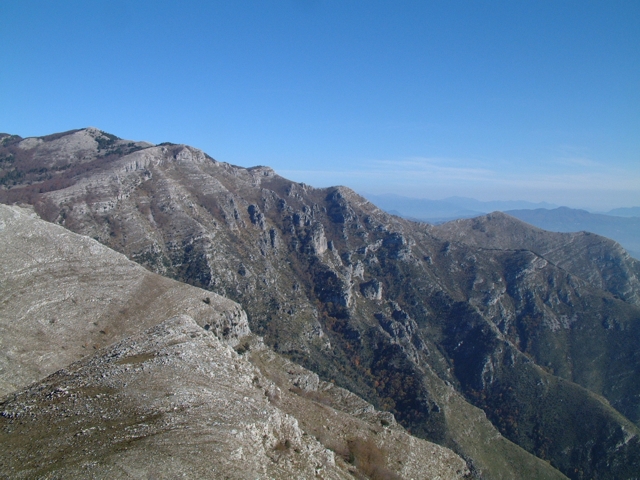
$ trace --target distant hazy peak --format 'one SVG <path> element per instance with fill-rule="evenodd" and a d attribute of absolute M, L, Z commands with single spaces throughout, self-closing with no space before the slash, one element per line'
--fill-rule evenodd
<path fill-rule="evenodd" d="M 635 207 L 617 208 L 609 211 L 607 214 L 610 215 L 626 217 L 640 217 L 640 206 L 633 206 Z"/>

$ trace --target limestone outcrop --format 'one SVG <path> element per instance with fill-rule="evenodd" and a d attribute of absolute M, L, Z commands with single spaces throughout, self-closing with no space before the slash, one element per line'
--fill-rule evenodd
<path fill-rule="evenodd" d="M 30 210 L 0 204 L 0 391 L 2 395 L 40 379 L 102 347 L 156 324 L 162 319 L 179 314 L 189 314 L 202 328 L 210 330 L 232 346 L 249 333 L 246 314 L 238 304 L 220 296 L 152 273 L 118 253 L 90 238 L 75 234 L 61 227 L 41 220 Z"/>

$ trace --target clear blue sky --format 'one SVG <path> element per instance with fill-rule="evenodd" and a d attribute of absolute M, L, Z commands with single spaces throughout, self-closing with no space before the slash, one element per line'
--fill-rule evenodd
<path fill-rule="evenodd" d="M 0 131 L 27 136 L 37 136 L 91 125 L 128 139 L 191 144 L 219 160 L 243 166 L 269 165 L 288 178 L 318 186 L 344 184 L 364 193 L 393 193 L 435 199 L 453 195 L 471 196 L 483 200 L 520 199 L 602 209 L 640 204 L 640 1 L 353 1 L 297 0 L 267 1 L 54 1 L 4 0 L 0 2 Z"/>

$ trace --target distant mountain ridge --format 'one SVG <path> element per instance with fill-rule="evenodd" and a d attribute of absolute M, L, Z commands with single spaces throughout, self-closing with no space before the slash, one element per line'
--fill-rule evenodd
<path fill-rule="evenodd" d="M 188 145 L 163 144 L 151 146 L 124 140 L 96 129 L 86 129 L 30 140 L 11 135 L 0 139 L 0 178 L 7 178 L 0 191 L 1 202 L 29 204 L 41 218 L 95 239 L 160 274 L 225 296 L 243 306 L 251 330 L 282 355 L 387 411 L 414 434 L 454 450 L 465 459 L 474 479 L 574 478 L 634 478 L 640 470 L 640 359 L 636 353 L 640 338 L 640 264 L 612 240 L 590 233 L 550 233 L 501 212 L 435 226 L 412 222 L 388 214 L 346 187 L 316 188 L 285 179 L 267 167 L 242 168 L 218 161 Z M 306 381 L 288 387 L 294 394 Z M 322 429 L 313 435 L 327 439 Z"/>
<path fill-rule="evenodd" d="M 520 210 L 509 210 L 505 212 L 521 220 L 546 230 L 558 232 L 566 232 L 587 231 L 613 239 L 622 245 L 635 259 L 640 259 L 640 217 L 627 217 L 590 213 L 584 210 L 561 207 L 552 210 L 542 209 Z"/>
<path fill-rule="evenodd" d="M 497 211 L 502 211 L 533 225 L 553 232 L 568 232 L 587 231 L 610 238 L 618 242 L 636 259 L 640 259 L 640 207 L 615 209 L 606 214 L 591 213 L 585 210 L 562 207 L 544 202 L 536 203 L 521 201 L 489 201 L 485 202 L 463 197 L 451 197 L 441 200 L 417 199 L 395 195 L 368 195 L 367 198 L 384 210 L 405 218 L 437 224 L 462 218 L 471 218 Z"/>
<path fill-rule="evenodd" d="M 369 200 L 384 210 L 390 212 L 396 212 L 401 216 L 431 223 L 440 223 L 460 218 L 468 218 L 496 211 L 522 209 L 555 208 L 559 206 L 545 202 L 536 203 L 524 201 L 481 201 L 471 198 L 455 196 L 440 200 L 420 199 L 391 194 L 378 195 L 370 194 L 362 194 Z"/>
<path fill-rule="evenodd" d="M 640 207 L 626 207 L 622 208 L 618 208 L 608 211 L 607 215 L 619 216 L 624 217 L 640 217 Z"/>

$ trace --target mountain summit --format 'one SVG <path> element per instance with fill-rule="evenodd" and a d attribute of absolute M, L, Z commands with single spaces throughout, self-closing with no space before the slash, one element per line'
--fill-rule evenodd
<path fill-rule="evenodd" d="M 38 138 L 0 135 L 0 202 L 30 205 L 40 217 L 94 239 L 161 275 L 228 297 L 243 306 L 250 327 L 272 349 L 395 416 L 413 434 L 452 449 L 466 460 L 472 475 L 481 478 L 634 478 L 640 470 L 640 359 L 636 354 L 640 336 L 640 265 L 614 242 L 596 235 L 548 233 L 502 213 L 433 227 L 393 217 L 344 186 L 320 189 L 287 180 L 266 167 L 243 168 L 217 161 L 191 146 L 126 141 L 92 128 Z"/>

